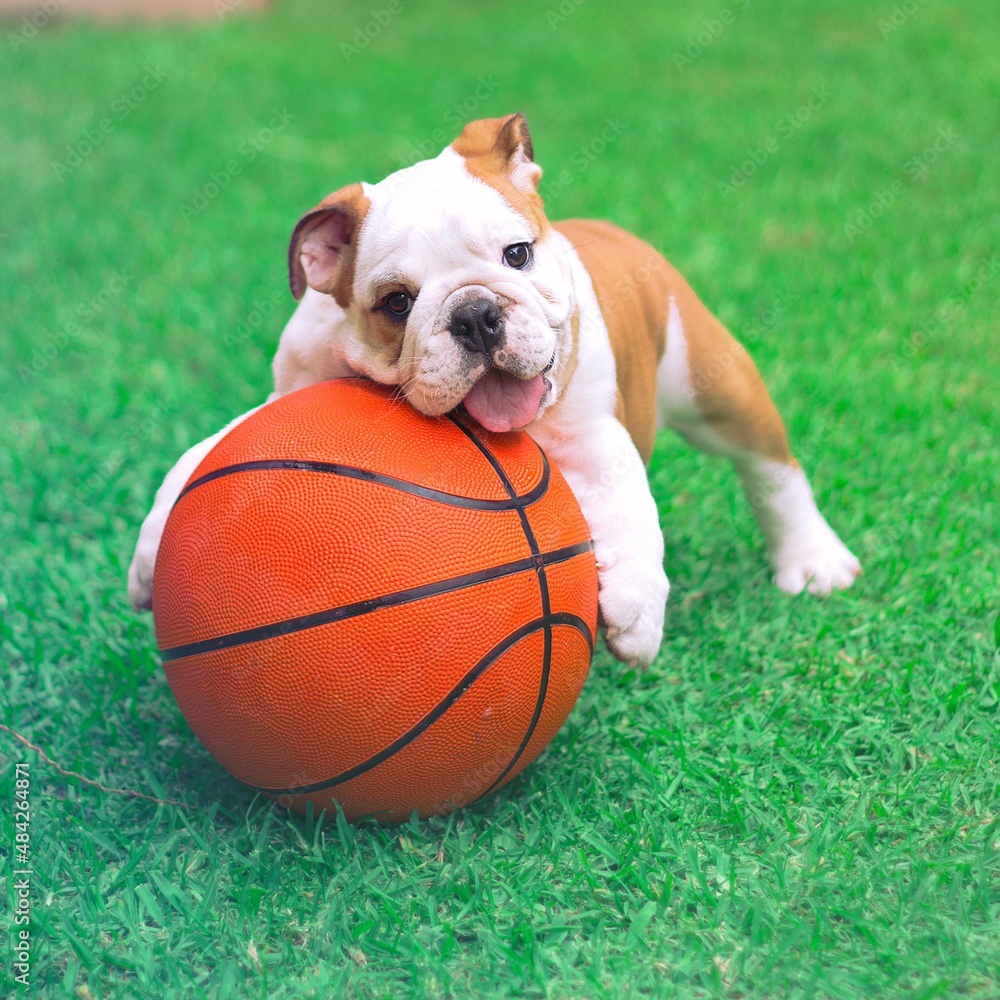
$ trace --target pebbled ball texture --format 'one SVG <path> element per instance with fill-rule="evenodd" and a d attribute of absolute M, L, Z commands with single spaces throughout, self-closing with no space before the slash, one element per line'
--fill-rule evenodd
<path fill-rule="evenodd" d="M 230 432 L 200 464 L 169 516 L 155 567 L 153 605 L 157 639 L 172 692 L 196 735 L 235 777 L 294 809 L 330 809 L 335 799 L 350 819 L 371 815 L 390 821 L 450 812 L 505 784 L 537 757 L 569 715 L 588 673 L 597 621 L 597 574 L 587 524 L 565 480 L 526 433 L 491 434 L 464 416 L 424 417 L 386 388 L 362 379 L 340 379 L 301 389 L 262 408 Z"/>

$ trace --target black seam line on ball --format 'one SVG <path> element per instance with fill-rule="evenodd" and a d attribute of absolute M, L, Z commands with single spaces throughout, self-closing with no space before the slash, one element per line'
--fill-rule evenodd
<path fill-rule="evenodd" d="M 592 542 L 588 541 L 543 554 L 539 557 L 535 555 L 478 571 L 297 617 L 161 650 L 160 655 L 164 663 L 205 653 L 265 640 L 323 625 L 377 610 L 455 591 L 537 568 L 539 558 L 547 564 L 561 563 L 592 550 Z"/>
<path fill-rule="evenodd" d="M 318 461 L 287 459 L 259 460 L 233 464 L 209 472 L 187 485 L 178 496 L 175 504 L 193 490 L 211 481 L 237 473 L 262 470 L 292 470 L 331 474 L 378 484 L 452 506 L 487 511 L 502 511 L 531 505 L 545 495 L 549 485 L 550 467 L 543 453 L 543 469 L 540 481 L 525 495 L 511 495 L 510 499 L 498 500 L 487 500 L 462 496 L 434 489 L 362 468 Z"/>
<path fill-rule="evenodd" d="M 515 766 L 532 738 L 543 710 L 551 669 L 552 645 L 552 630 L 549 620 L 551 616 L 551 605 L 547 579 L 538 544 L 525 510 L 519 506 L 518 512 L 526 539 L 536 560 L 536 572 L 539 586 L 544 626 L 544 646 L 542 667 L 533 715 L 521 742 L 517 750 L 501 773 L 480 797 L 490 794 L 506 777 Z M 499 462 L 486 445 L 467 427 L 458 420 L 452 417 L 457 426 L 464 432 L 487 459 L 512 498 L 516 496 L 516 490 Z M 539 446 L 539 451 L 544 459 L 545 453 Z"/>
<path fill-rule="evenodd" d="M 551 666 L 553 617 L 548 611 L 544 617 L 544 648 L 543 663 L 538 692 L 532 718 L 517 750 L 499 775 L 481 795 L 477 797 L 476 801 L 491 794 L 503 781 L 521 758 L 536 729 L 545 701 Z M 544 570 L 540 575 L 544 578 Z M 548 605 L 547 598 L 544 604 Z"/>
<path fill-rule="evenodd" d="M 366 760 L 334 777 L 307 785 L 287 788 L 267 788 L 248 782 L 243 783 L 269 795 L 303 795 L 325 790 L 364 774 L 390 758 L 415 740 L 446 712 L 472 685 L 483 673 L 506 652 L 524 638 L 541 628 L 551 631 L 551 627 L 562 625 L 571 627 L 582 633 L 589 647 L 593 649 L 593 637 L 587 624 L 581 617 L 568 613 L 558 613 L 533 620 L 511 633 L 491 649 L 456 685 L 437 705 L 406 732 L 382 750 Z"/>

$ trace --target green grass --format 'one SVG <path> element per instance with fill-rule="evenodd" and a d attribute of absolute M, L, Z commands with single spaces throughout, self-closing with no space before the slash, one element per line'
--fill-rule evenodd
<path fill-rule="evenodd" d="M 882 38 L 893 5 L 840 0 L 730 3 L 731 23 L 679 72 L 674 58 L 724 5 L 583 4 L 552 25 L 542 4 L 407 3 L 364 51 L 344 57 L 368 7 L 302 2 L 198 25 L 152 29 L 60 20 L 20 45 L 18 19 L 3 25 L 0 62 L 0 487 L 0 647 L 5 677 L 1 718 L 86 777 L 183 801 L 188 809 L 139 802 L 66 779 L 4 734 L 4 849 L 12 845 L 13 762 L 31 763 L 32 987 L 3 983 L 8 995 L 123 997 L 973 997 L 1000 997 L 1000 673 L 997 658 L 996 416 L 986 389 L 999 364 L 994 307 L 1000 286 L 996 135 L 998 23 L 989 0 L 932 0 Z M 730 470 L 663 435 L 651 466 L 674 584 L 661 656 L 641 674 L 598 652 L 579 706 L 545 755 L 499 795 L 451 817 L 393 827 L 306 822 L 254 797 L 218 767 L 188 731 L 165 684 L 148 619 L 130 612 L 123 588 L 128 557 L 155 487 L 178 453 L 266 395 L 276 338 L 292 308 L 283 273 L 287 236 L 299 214 L 342 183 L 382 177 L 414 153 L 449 142 L 459 120 L 521 109 L 529 116 L 552 215 L 610 217 L 660 246 L 756 355 L 825 511 L 866 567 L 855 588 L 826 600 L 784 597 L 770 586 L 760 543 Z M 111 126 L 96 149 L 65 173 L 52 167 L 105 118 Z M 206 189 L 230 161 L 240 168 L 206 205 Z M 618 132 L 599 154 L 592 145 L 611 118 Z M 287 111 L 270 142 L 259 130 Z"/>

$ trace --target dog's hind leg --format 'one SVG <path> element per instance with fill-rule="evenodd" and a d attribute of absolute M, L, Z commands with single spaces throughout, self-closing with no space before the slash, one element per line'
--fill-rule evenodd
<path fill-rule="evenodd" d="M 730 458 L 740 475 L 747 495 L 764 536 L 777 587 L 794 594 L 805 589 L 818 594 L 849 586 L 861 570 L 858 561 L 837 536 L 818 509 L 804 471 L 791 454 L 785 427 L 749 354 L 684 284 L 671 296 L 666 349 L 658 371 L 658 401 L 661 420 L 701 450 Z"/>

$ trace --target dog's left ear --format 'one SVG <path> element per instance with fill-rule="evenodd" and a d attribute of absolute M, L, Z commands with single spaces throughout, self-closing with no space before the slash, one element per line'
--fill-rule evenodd
<path fill-rule="evenodd" d="M 299 220 L 292 233 L 289 248 L 289 279 L 293 297 L 300 300 L 307 286 L 333 296 L 344 309 L 350 302 L 357 237 L 370 205 L 360 182 L 335 191 Z"/>
<path fill-rule="evenodd" d="M 451 146 L 469 163 L 477 162 L 491 172 L 506 174 L 514 186 L 524 192 L 536 193 L 543 169 L 534 162 L 534 152 L 531 138 L 525 117 L 521 112 L 499 118 L 483 119 L 470 122 Z"/>

